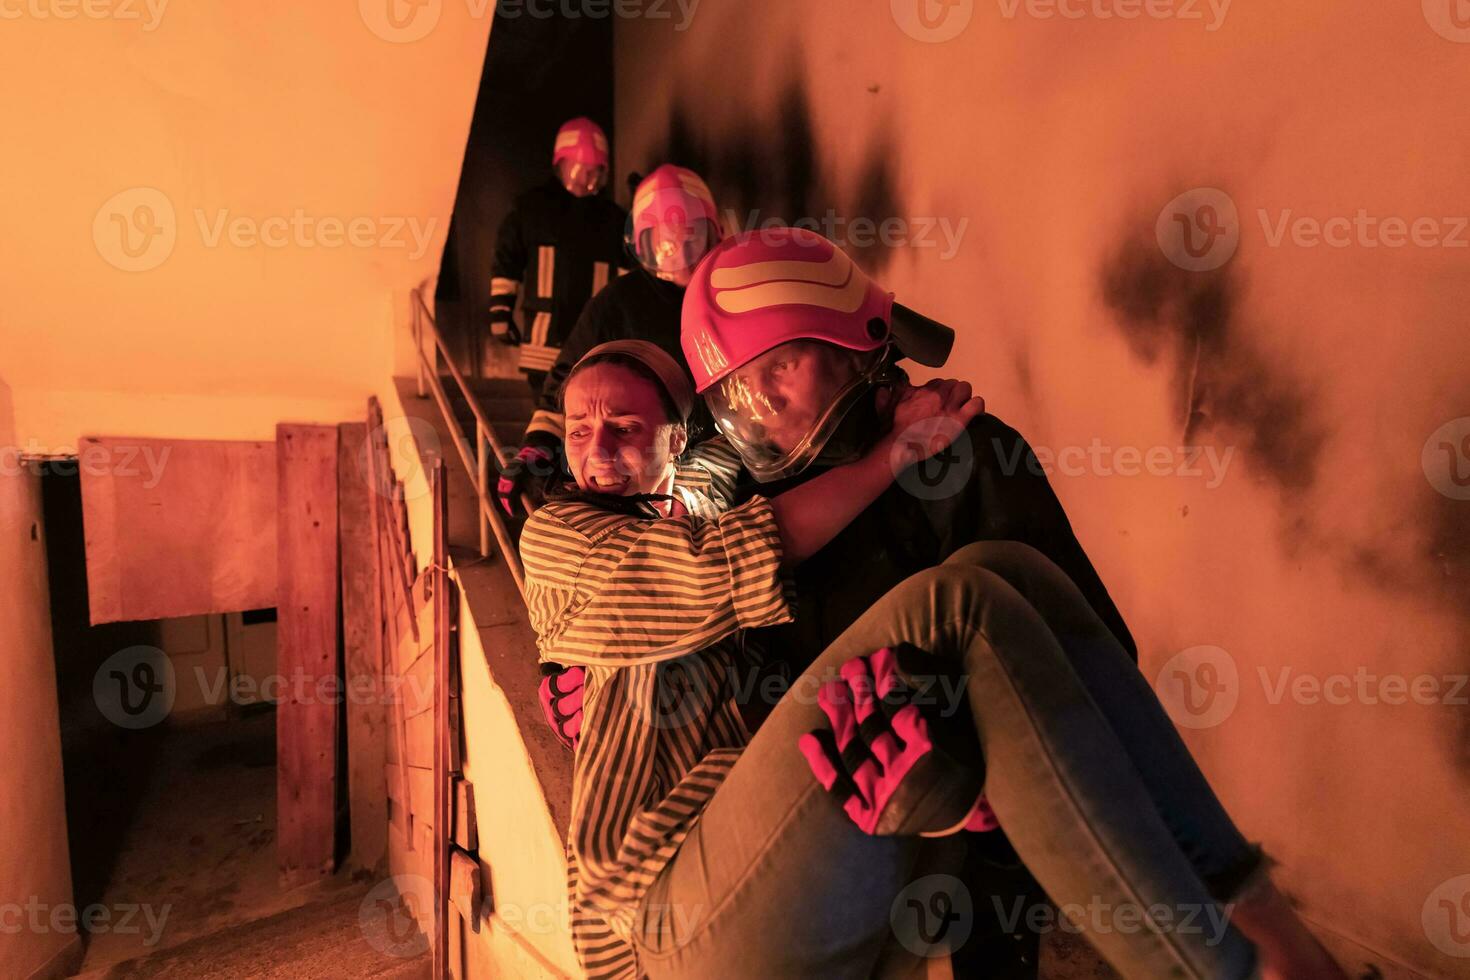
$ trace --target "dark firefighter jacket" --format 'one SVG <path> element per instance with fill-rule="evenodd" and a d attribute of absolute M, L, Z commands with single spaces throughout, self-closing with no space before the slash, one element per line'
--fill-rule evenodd
<path fill-rule="evenodd" d="M 554 180 L 521 194 L 500 226 L 492 270 L 490 315 L 492 323 L 510 321 L 519 296 L 522 306 L 522 342 L 519 348 L 519 366 L 523 371 L 546 372 L 552 367 L 564 340 L 590 298 L 610 282 L 628 262 L 623 243 L 627 214 L 613 202 L 600 196 L 578 199 Z"/>

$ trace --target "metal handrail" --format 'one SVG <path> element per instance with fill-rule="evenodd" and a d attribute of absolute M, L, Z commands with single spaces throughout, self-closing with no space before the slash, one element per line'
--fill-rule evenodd
<path fill-rule="evenodd" d="M 468 474 L 477 499 L 481 555 L 488 558 L 492 533 L 519 590 L 524 594 L 524 577 L 523 568 L 506 523 L 496 505 L 490 488 L 491 454 L 497 463 L 504 462 L 506 450 L 496 437 L 492 426 L 461 372 L 457 367 L 424 297 L 422 285 L 413 290 L 412 326 L 418 365 L 417 392 L 420 398 L 433 395 Z M 439 372 L 440 355 L 450 375 L 458 386 L 476 421 L 476 444 L 473 452 L 450 403 Z M 435 343 L 430 352 L 425 352 L 424 335 L 425 327 Z M 522 499 L 530 513 L 529 501 Z"/>

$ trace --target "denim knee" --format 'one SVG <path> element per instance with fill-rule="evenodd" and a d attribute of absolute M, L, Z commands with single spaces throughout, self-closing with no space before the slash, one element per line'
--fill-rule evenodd
<path fill-rule="evenodd" d="M 967 565 L 985 569 L 999 576 L 1045 614 L 1058 613 L 1065 615 L 1077 608 L 1091 610 L 1075 582 L 1045 554 L 1030 545 L 1021 542 L 1006 540 L 976 542 L 958 550 L 946 559 L 946 564 Z M 1074 600 L 1080 600 L 1082 607 L 1073 606 Z"/>
<path fill-rule="evenodd" d="M 989 622 L 1016 616 L 1034 616 L 1035 612 L 1017 584 L 1010 581 L 1007 575 L 985 563 L 964 561 L 953 557 L 943 564 L 918 572 L 905 582 L 905 588 L 919 590 L 924 596 L 923 610 L 927 628 L 917 631 L 963 646 Z M 960 649 L 930 651 L 939 655 L 960 654 Z M 1044 562 L 1039 553 L 1021 544 L 1016 549 L 1025 549 Z M 977 554 L 972 545 L 955 554 Z M 1007 554 L 1005 548 L 984 554 L 999 556 Z M 911 594 L 904 599 L 909 602 L 918 597 Z M 1020 567 L 1015 563 L 1007 571 Z"/>
<path fill-rule="evenodd" d="M 1011 540 L 989 540 L 974 542 L 959 549 L 946 558 L 944 564 L 970 565 L 990 570 L 1012 583 L 1025 580 L 1038 573 L 1048 574 L 1061 571 L 1050 559 L 1031 545 Z"/>

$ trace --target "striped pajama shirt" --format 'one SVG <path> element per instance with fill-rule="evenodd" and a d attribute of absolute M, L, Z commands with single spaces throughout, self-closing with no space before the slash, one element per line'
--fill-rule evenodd
<path fill-rule="evenodd" d="M 586 667 L 582 731 L 574 765 L 572 813 L 567 852 L 573 943 L 589 978 L 635 978 L 641 975 L 630 938 L 639 901 L 673 855 L 751 737 L 734 702 L 736 673 L 751 665 L 741 638 L 744 629 L 792 621 L 782 570 L 780 540 L 769 501 L 759 496 L 727 510 L 739 459 L 722 442 L 701 446 L 699 462 L 678 468 L 673 494 L 690 513 L 673 519 L 615 513 L 581 500 L 553 501 L 537 511 L 524 528 L 521 544 L 528 606 L 542 661 Z"/>

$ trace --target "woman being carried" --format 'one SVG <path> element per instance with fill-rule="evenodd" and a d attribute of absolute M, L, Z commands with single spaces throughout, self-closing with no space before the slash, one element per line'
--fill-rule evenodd
<path fill-rule="evenodd" d="M 753 735 L 735 698 L 745 630 L 791 619 L 781 575 L 817 551 L 891 484 L 896 470 L 934 454 L 984 409 L 960 381 L 896 387 L 877 402 L 888 432 L 858 459 L 770 499 L 758 496 L 727 510 L 736 461 L 706 447 L 698 466 L 679 466 L 693 393 L 680 366 L 653 346 L 626 340 L 594 349 L 572 371 L 565 390 L 568 460 L 578 489 L 555 497 L 528 522 L 522 540 L 528 604 L 543 660 L 586 667 L 582 730 L 576 756 L 569 848 L 574 941 L 589 976 L 868 976 L 889 934 L 890 909 L 935 835 L 997 819 L 1057 904 L 1196 914 L 1235 901 L 1231 924 L 1185 931 L 1145 917 L 1134 929 L 1081 926 L 1092 943 L 1127 977 L 1249 977 L 1260 962 L 1270 976 L 1338 976 L 1265 879 L 1261 855 L 1236 832 L 1137 670 L 1067 577 L 1037 551 L 1011 542 L 974 544 L 895 588 L 818 657 Z M 961 704 L 935 704 L 936 680 L 960 684 Z"/>

